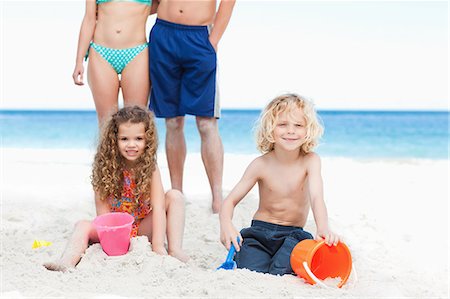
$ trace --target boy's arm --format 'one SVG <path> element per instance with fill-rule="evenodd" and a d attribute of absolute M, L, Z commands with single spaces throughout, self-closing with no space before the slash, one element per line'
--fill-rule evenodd
<path fill-rule="evenodd" d="M 160 174 L 158 166 L 157 165 L 152 175 L 151 190 L 150 199 L 151 197 L 152 213 L 152 250 L 158 254 L 167 255 L 167 251 L 164 246 L 164 244 L 166 233 L 166 216 L 165 201 L 165 197 Z"/>
<path fill-rule="evenodd" d="M 311 208 L 313 212 L 314 217 L 317 228 L 316 239 L 320 240 L 325 239 L 326 244 L 331 245 L 336 245 L 339 241 L 339 236 L 330 230 L 328 224 L 328 218 L 327 209 L 323 197 L 323 182 L 321 174 L 321 161 L 319 156 L 312 152 L 308 164 L 308 177 L 310 194 Z"/>
<path fill-rule="evenodd" d="M 209 39 L 215 50 L 217 51 L 219 42 L 228 25 L 236 0 L 221 0 L 218 10 L 215 17 L 213 27 L 209 36 Z"/>
<path fill-rule="evenodd" d="M 257 158 L 248 166 L 241 179 L 226 198 L 223 202 L 219 213 L 221 233 L 221 241 L 226 248 L 229 249 L 232 242 L 238 252 L 240 249 L 240 244 L 242 244 L 243 238 L 233 225 L 232 220 L 234 208 L 245 196 L 257 182 L 259 175 L 260 162 Z M 240 243 L 237 242 L 237 237 L 240 237 Z"/>
<path fill-rule="evenodd" d="M 95 202 L 96 212 L 97 216 L 111 212 L 110 211 L 110 207 L 108 202 L 107 201 L 107 200 L 102 199 L 99 192 L 97 191 L 95 191 Z"/>

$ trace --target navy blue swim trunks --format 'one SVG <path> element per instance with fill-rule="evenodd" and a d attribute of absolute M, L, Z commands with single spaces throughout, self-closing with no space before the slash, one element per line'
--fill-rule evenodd
<path fill-rule="evenodd" d="M 252 220 L 251 227 L 242 229 L 240 232 L 243 238 L 243 243 L 239 252 L 236 253 L 235 259 L 238 268 L 245 268 L 256 272 L 269 273 L 275 275 L 293 274 L 294 273 L 290 264 L 290 256 L 295 246 L 301 241 L 305 239 L 314 239 L 310 233 L 305 231 L 300 227 L 279 225 L 258 220 Z"/>
<path fill-rule="evenodd" d="M 216 76 L 217 64 L 217 59 L 215 50 L 209 40 L 209 26 L 195 26 L 176 24 L 158 18 L 150 33 L 149 42 L 150 55 L 149 64 L 152 87 L 149 107 L 154 113 L 156 117 L 171 118 L 188 114 L 198 116 L 220 118 L 220 111 Z"/>

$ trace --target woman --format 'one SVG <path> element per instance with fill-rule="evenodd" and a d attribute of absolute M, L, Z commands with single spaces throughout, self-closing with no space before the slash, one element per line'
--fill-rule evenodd
<path fill-rule="evenodd" d="M 99 124 L 109 115 L 118 110 L 118 94 L 121 87 L 125 106 L 132 105 L 147 106 L 150 83 L 148 67 L 148 45 L 146 39 L 146 23 L 148 16 L 156 10 L 156 6 L 152 8 L 152 0 L 86 0 L 86 10 L 80 30 L 76 62 L 73 78 L 76 85 L 84 85 L 83 79 L 84 71 L 83 60 L 89 57 L 88 82 L 92 93 L 96 108 Z"/>

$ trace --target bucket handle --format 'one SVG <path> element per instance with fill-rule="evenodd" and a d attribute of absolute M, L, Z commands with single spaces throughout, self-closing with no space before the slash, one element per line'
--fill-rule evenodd
<path fill-rule="evenodd" d="M 326 289 L 329 289 L 329 287 L 327 286 L 321 281 L 316 277 L 310 269 L 306 261 L 304 261 L 303 264 L 303 266 L 308 275 L 314 280 L 317 284 Z"/>
<path fill-rule="evenodd" d="M 356 283 L 358 278 L 357 279 L 357 275 L 353 262 L 352 265 L 352 271 L 350 275 L 354 274 L 353 275 L 353 279 L 354 278 L 352 283 L 352 287 L 354 287 Z"/>
<path fill-rule="evenodd" d="M 303 264 L 303 266 L 308 275 L 314 280 L 317 284 L 326 289 L 328 289 L 330 288 L 321 281 L 321 280 L 316 277 L 310 269 L 306 261 L 304 261 Z M 355 284 L 357 280 L 357 276 L 355 268 L 353 264 L 352 265 L 352 271 L 354 278 L 353 286 Z"/>

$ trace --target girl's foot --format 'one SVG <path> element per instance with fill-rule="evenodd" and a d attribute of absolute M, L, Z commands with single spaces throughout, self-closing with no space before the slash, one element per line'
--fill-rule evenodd
<path fill-rule="evenodd" d="M 43 264 L 44 267 L 48 270 L 52 271 L 56 271 L 67 272 L 68 270 L 73 268 L 73 266 L 66 264 L 65 264 L 60 261 L 56 261 L 58 262 L 48 262 Z"/>
<path fill-rule="evenodd" d="M 182 262 L 186 263 L 190 258 L 190 257 L 181 250 L 177 251 L 173 251 L 169 252 L 169 255 L 176 258 Z"/>

